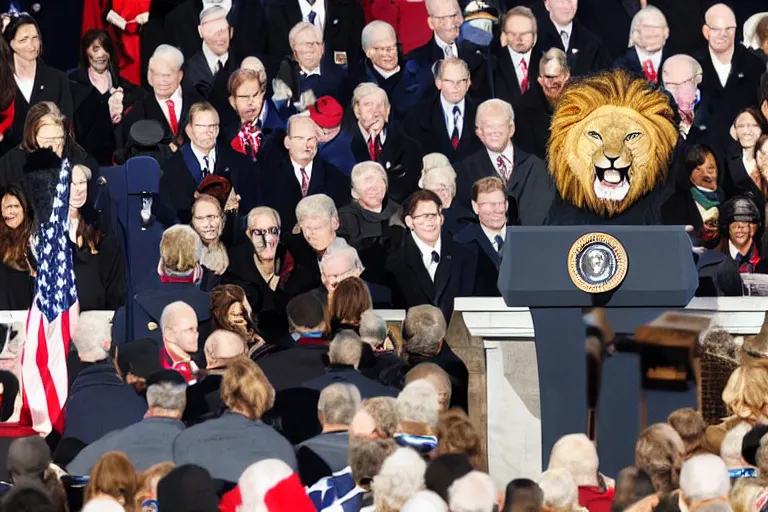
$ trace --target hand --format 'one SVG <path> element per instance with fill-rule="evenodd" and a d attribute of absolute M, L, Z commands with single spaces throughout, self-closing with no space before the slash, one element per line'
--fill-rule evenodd
<path fill-rule="evenodd" d="M 134 20 L 137 24 L 142 25 L 147 23 L 149 19 L 149 12 L 145 12 L 136 16 L 135 20 Z"/>
<path fill-rule="evenodd" d="M 236 192 L 233 187 L 226 201 L 224 209 L 225 212 L 233 211 L 237 211 L 239 207 L 239 203 L 241 198 Z"/>
<path fill-rule="evenodd" d="M 272 83 L 273 87 L 273 101 L 279 102 L 282 101 L 289 100 L 293 94 L 289 86 L 283 81 L 277 78 L 275 78 Z"/>
<path fill-rule="evenodd" d="M 125 19 L 120 15 L 113 10 L 110 10 L 107 14 L 106 19 L 108 22 L 114 25 L 124 31 L 127 23 Z"/>
<path fill-rule="evenodd" d="M 304 111 L 316 102 L 316 95 L 311 89 L 306 91 L 301 94 L 299 103 L 298 110 L 302 112 Z"/>

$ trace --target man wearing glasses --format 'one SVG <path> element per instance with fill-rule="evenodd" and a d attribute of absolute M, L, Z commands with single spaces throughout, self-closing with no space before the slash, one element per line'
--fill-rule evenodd
<path fill-rule="evenodd" d="M 414 306 L 426 304 L 441 308 L 447 322 L 451 317 L 456 297 L 471 296 L 474 289 L 475 273 L 467 269 L 476 269 L 476 255 L 469 249 L 462 246 L 449 237 L 441 237 L 441 230 L 443 222 L 440 198 L 433 192 L 424 189 L 414 192 L 403 204 L 405 222 L 411 233 L 405 237 L 403 246 L 389 257 L 385 265 L 392 291 L 394 307 L 407 309 Z"/>
<path fill-rule="evenodd" d="M 497 98 L 506 101 L 514 107 L 518 105 L 522 95 L 528 92 L 535 83 L 534 78 L 542 52 L 533 49 L 537 39 L 537 23 L 534 14 L 528 7 L 518 6 L 507 11 L 502 20 L 501 27 L 500 41 L 502 48 L 497 57 L 494 70 L 494 89 Z"/>
<path fill-rule="evenodd" d="M 633 17 L 630 32 L 630 37 L 632 45 L 623 56 L 615 61 L 614 66 L 623 68 L 637 76 L 643 77 L 654 83 L 658 83 L 660 76 L 660 71 L 664 61 L 669 55 L 665 50 L 665 46 L 670 33 L 666 18 L 661 10 L 653 6 L 647 6 L 641 10 Z"/>
<path fill-rule="evenodd" d="M 679 54 L 671 57 L 664 62 L 661 75 L 661 82 L 668 93 L 674 98 L 680 118 L 678 129 L 681 137 L 685 140 L 687 145 L 718 142 L 708 140 L 711 131 L 708 127 L 712 118 L 713 103 L 707 98 L 703 98 L 699 89 L 703 76 L 702 67 L 696 59 L 687 55 Z"/>
<path fill-rule="evenodd" d="M 703 77 L 700 86 L 702 98 L 715 104 L 714 111 L 716 136 L 725 138 L 737 112 L 747 107 L 758 103 L 757 92 L 760 78 L 766 67 L 760 58 L 751 53 L 740 44 L 735 44 L 737 22 L 733 11 L 724 4 L 716 4 L 707 10 L 702 31 L 708 42 L 708 48 L 694 55 L 703 68 Z"/>

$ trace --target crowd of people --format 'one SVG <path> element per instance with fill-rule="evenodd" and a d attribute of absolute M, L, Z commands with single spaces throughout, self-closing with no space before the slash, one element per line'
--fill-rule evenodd
<path fill-rule="evenodd" d="M 489 476 L 478 430 L 468 417 L 468 370 L 445 340 L 456 297 L 501 295 L 498 280 L 508 225 L 552 225 L 550 206 L 558 196 L 546 165 L 550 123 L 562 92 L 578 78 L 617 68 L 666 92 L 677 114 L 679 139 L 652 217 L 659 223 L 690 226 L 694 245 L 724 254 L 724 265 L 742 273 L 768 273 L 768 236 L 764 236 L 768 184 L 768 14 L 722 3 L 625 0 L 460 1 L 454 0 L 118 0 L 87 3 L 76 68 L 48 67 L 42 41 L 56 41 L 35 20 L 42 7 L 5 13 L 0 43 L 0 310 L 27 310 L 33 304 L 37 271 L 40 190 L 27 178 L 37 171 L 71 165 L 68 236 L 81 315 L 68 363 L 70 385 L 60 437 L 17 439 L 8 452 L 8 479 L 0 510 L 63 510 L 262 511 L 553 511 L 670 508 L 762 510 L 768 484 L 752 477 L 763 462 L 751 427 L 768 415 L 749 386 L 768 381 L 765 367 L 751 363 L 735 373 L 723 399 L 734 416 L 721 426 L 722 447 L 713 445 L 698 413 L 682 410 L 640 434 L 636 464 L 612 480 L 600 473 L 594 445 L 583 435 L 566 436 L 554 447 L 547 470 L 536 482 L 521 478 L 498 490 Z M 19 390 L 13 375 L 2 375 L 2 419 Z M 392 329 L 375 309 L 406 309 L 402 329 Z M 119 211 L 138 194 L 141 222 L 127 222 Z M 745 288 L 720 282 L 700 293 L 741 295 Z M 127 247 L 135 229 L 158 254 Z M 133 174 L 121 184 L 106 178 L 116 167 Z M 156 167 L 130 166 L 150 156 Z M 741 438 L 753 451 L 741 459 Z"/>

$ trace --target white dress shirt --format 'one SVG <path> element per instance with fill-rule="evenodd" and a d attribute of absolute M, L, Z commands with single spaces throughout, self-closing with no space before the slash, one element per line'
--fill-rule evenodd
<path fill-rule="evenodd" d="M 519 85 L 521 85 L 525 76 L 521 66 L 521 60 L 525 60 L 528 72 L 528 82 L 530 87 L 531 81 L 531 56 L 532 50 L 529 50 L 527 53 L 523 54 L 518 53 L 508 46 L 508 50 L 512 61 Z"/>
<path fill-rule="evenodd" d="M 640 63 L 642 68 L 645 61 L 650 59 L 653 65 L 654 71 L 660 76 L 660 71 L 662 54 L 662 50 L 653 53 L 649 53 L 636 46 L 635 45 L 635 50 L 638 57 Z"/>
<path fill-rule="evenodd" d="M 463 125 L 465 110 L 465 99 L 463 99 L 457 104 L 451 104 L 446 101 L 442 94 L 440 94 L 440 100 L 444 114 L 447 132 L 450 139 L 453 132 L 454 122 L 453 108 L 458 105 L 459 109 L 459 115 L 457 127 L 458 127 L 459 138 L 461 138 L 463 131 Z"/>
<path fill-rule="evenodd" d="M 319 65 L 315 68 L 311 70 L 307 70 L 300 65 L 299 66 L 300 72 L 303 73 L 305 78 L 310 77 L 308 76 L 316 75 L 321 76 L 320 67 Z"/>
<path fill-rule="evenodd" d="M 432 280 L 434 283 L 437 268 L 439 264 L 433 261 L 432 256 L 432 252 L 435 251 L 442 257 L 441 250 L 441 238 L 438 239 L 434 247 L 431 247 L 423 241 L 412 231 L 411 234 L 416 245 L 422 255 L 422 261 Z"/>
<path fill-rule="evenodd" d="M 553 25 L 554 25 L 559 36 L 561 36 L 561 32 L 566 32 L 568 41 L 568 45 L 564 47 L 566 51 L 570 48 L 571 44 L 572 33 L 573 25 L 573 21 L 566 26 L 562 26 L 558 24 L 553 21 Z"/>
<path fill-rule="evenodd" d="M 725 87 L 732 68 L 732 61 L 728 62 L 727 64 L 723 64 L 711 50 L 710 48 L 709 51 L 713 66 L 715 70 L 719 80 L 722 86 Z"/>
<path fill-rule="evenodd" d="M 729 239 L 728 245 L 729 247 L 729 253 L 731 257 L 735 260 L 735 259 L 742 254 L 739 251 Z M 748 247 L 747 250 L 749 249 Z"/>
<path fill-rule="evenodd" d="M 457 46 L 455 42 L 450 44 L 442 41 L 435 33 L 434 39 L 439 48 L 442 50 L 444 57 L 446 56 L 446 50 L 449 46 L 451 49 L 452 55 L 459 58 L 458 50 Z"/>
<path fill-rule="evenodd" d="M 194 143 L 191 142 L 190 145 L 191 149 L 199 164 L 201 170 L 207 167 L 211 174 L 213 173 L 216 161 L 216 147 L 212 148 L 210 152 L 207 154 L 200 149 L 196 147 Z M 206 167 L 204 157 L 208 157 L 208 164 Z"/>
<path fill-rule="evenodd" d="M 514 167 L 514 146 L 510 143 L 504 151 L 500 153 L 498 153 L 487 148 L 487 152 L 491 161 L 497 172 L 502 179 L 505 179 L 505 176 L 501 176 L 498 166 L 497 162 L 499 155 L 506 160 L 505 164 L 510 171 L 510 178 Z"/>
<path fill-rule="evenodd" d="M 358 121 L 358 125 L 364 140 L 368 144 L 371 135 L 361 126 Z M 379 140 L 382 148 L 386 140 L 386 128 L 378 134 Z"/>
<path fill-rule="evenodd" d="M 173 101 L 175 114 L 176 119 L 177 123 L 179 122 L 183 106 L 182 103 L 182 90 L 180 86 L 171 96 L 169 99 Z M 168 107 L 167 100 L 162 100 L 156 96 L 156 100 L 160 107 L 163 112 L 165 118 L 170 124 L 170 116 Z M 181 126 L 178 127 L 181 129 Z"/>
<path fill-rule="evenodd" d="M 15 81 L 20 91 L 29 104 L 31 100 L 31 95 L 33 91 L 34 85 L 34 78 L 30 79 L 22 79 L 14 74 Z"/>
<path fill-rule="evenodd" d="M 326 11 L 325 0 L 316 0 L 314 5 L 310 6 L 306 0 L 298 0 L 299 5 L 302 15 L 303 21 L 309 22 L 309 15 L 310 11 L 314 11 L 316 14 L 314 25 L 318 27 L 323 33 L 326 21 Z"/>
<path fill-rule="evenodd" d="M 373 67 L 377 73 L 379 73 L 385 80 L 391 78 L 389 77 L 393 76 L 401 70 L 400 66 L 398 65 L 394 70 L 390 71 L 386 71 L 377 66 L 378 65 L 373 64 Z"/>
<path fill-rule="evenodd" d="M 202 52 L 207 62 L 209 68 L 214 76 L 218 69 L 218 63 L 221 62 L 222 66 L 225 66 L 229 57 L 229 53 L 227 52 L 221 56 L 217 55 L 203 42 L 202 47 Z"/>
<path fill-rule="evenodd" d="M 203 8 L 201 12 L 208 8 L 216 6 L 224 8 L 228 13 L 232 6 L 232 0 L 202 0 Z"/>
<path fill-rule="evenodd" d="M 291 163 L 293 167 L 294 171 L 294 175 L 295 175 L 298 182 L 299 186 L 301 186 L 302 180 L 302 175 L 301 170 L 302 166 L 291 159 Z M 313 160 L 309 164 L 303 167 L 307 176 L 307 181 L 308 187 L 312 177 Z"/>
<path fill-rule="evenodd" d="M 499 231 L 495 231 L 488 228 L 482 224 L 480 224 L 482 230 L 491 243 L 491 244 L 498 253 L 499 249 L 498 245 L 496 242 L 496 236 L 500 236 L 503 242 L 505 242 L 506 230 L 506 225 Z"/>

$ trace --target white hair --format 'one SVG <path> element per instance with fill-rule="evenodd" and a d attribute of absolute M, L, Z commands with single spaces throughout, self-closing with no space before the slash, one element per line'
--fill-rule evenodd
<path fill-rule="evenodd" d="M 698 85 L 702 81 L 703 75 L 703 69 L 700 63 L 694 58 L 685 54 L 677 54 L 670 57 L 664 61 L 661 67 L 661 76 L 662 84 L 664 84 L 664 75 L 671 66 L 673 66 L 679 62 L 684 62 L 690 66 L 692 75 L 694 76 L 694 83 Z"/>
<path fill-rule="evenodd" d="M 301 21 L 292 27 L 288 34 L 288 38 L 291 49 L 294 49 L 296 39 L 299 35 L 305 31 L 312 30 L 319 39 L 321 41 L 323 41 L 323 36 L 322 32 L 319 27 L 311 23 L 305 21 Z"/>
<path fill-rule="evenodd" d="M 373 478 L 372 487 L 376 509 L 400 510 L 416 493 L 424 488 L 424 476 L 426 469 L 426 462 L 414 449 L 400 447 L 385 459 L 378 474 Z"/>
<path fill-rule="evenodd" d="M 578 488 L 569 471 L 561 468 L 549 469 L 542 474 L 538 482 L 543 494 L 543 505 L 549 508 L 557 510 L 571 510 L 578 501 Z"/>
<path fill-rule="evenodd" d="M 409 421 L 428 425 L 434 428 L 437 426 L 439 418 L 439 397 L 437 389 L 426 380 L 417 380 L 405 386 L 399 394 L 397 398 L 397 404 L 398 418 L 402 421 Z"/>
<path fill-rule="evenodd" d="M 492 512 L 496 502 L 496 490 L 492 479 L 488 474 L 478 471 L 473 471 L 454 481 L 448 490 L 449 502 L 449 507 L 451 512 Z"/>
<path fill-rule="evenodd" d="M 423 490 L 418 492 L 402 507 L 401 512 L 449 512 L 447 504 L 443 500 L 438 494 L 430 490 Z"/>
<path fill-rule="evenodd" d="M 457 11 L 461 13 L 457 0 L 425 0 L 425 5 L 427 12 L 431 17 L 435 11 L 436 4 L 447 3 L 453 4 L 457 7 Z"/>
<path fill-rule="evenodd" d="M 176 384 L 169 382 L 160 382 L 149 386 L 146 390 L 146 395 L 147 403 L 150 408 L 157 408 L 169 411 L 175 411 L 181 414 L 184 410 L 186 405 L 186 384 Z"/>
<path fill-rule="evenodd" d="M 210 334 L 205 341 L 204 348 L 204 353 L 207 359 L 224 360 L 233 358 L 242 355 L 246 353 L 246 341 L 237 333 L 223 329 L 217 329 Z"/>
<path fill-rule="evenodd" d="M 77 164 L 73 166 L 72 170 L 78 170 L 83 173 L 87 181 L 90 181 L 92 176 L 92 172 L 90 168 L 88 166 L 81 164 Z"/>
<path fill-rule="evenodd" d="M 184 64 L 184 57 L 182 52 L 177 47 L 167 44 L 160 44 L 155 50 L 149 60 L 149 67 L 152 67 L 153 62 L 160 61 L 164 61 L 172 65 L 176 71 L 180 71 Z"/>
<path fill-rule="evenodd" d="M 339 364 L 352 366 L 357 369 L 362 355 L 362 343 L 358 335 L 353 331 L 349 329 L 345 329 L 338 333 L 329 344 L 328 349 L 328 359 L 331 364 Z"/>
<path fill-rule="evenodd" d="M 632 47 L 636 45 L 635 38 L 635 32 L 639 31 L 639 25 L 646 19 L 652 15 L 659 16 L 663 21 L 664 28 L 668 28 L 668 24 L 665 16 L 661 10 L 656 7 L 648 4 L 647 6 L 639 10 L 634 16 L 631 22 L 628 47 Z"/>
<path fill-rule="evenodd" d="M 345 425 L 349 425 L 357 411 L 360 409 L 362 400 L 360 392 L 354 384 L 338 382 L 327 386 L 321 391 L 318 402 L 318 412 L 322 414 L 324 423 L 328 424 Z"/>
<path fill-rule="evenodd" d="M 721 444 L 720 455 L 728 466 L 741 466 L 745 464 L 742 457 L 742 446 L 745 435 L 751 430 L 752 426 L 746 422 L 741 422 L 728 431 L 725 435 Z"/>
<path fill-rule="evenodd" d="M 381 164 L 373 161 L 365 161 L 357 164 L 353 167 L 350 176 L 350 180 L 352 187 L 352 196 L 354 199 L 358 199 L 359 195 L 355 189 L 355 183 L 358 182 L 368 175 L 374 174 L 380 177 L 386 186 L 388 186 L 388 177 L 385 169 Z"/>
<path fill-rule="evenodd" d="M 243 472 L 238 481 L 241 497 L 240 512 L 269 512 L 264 499 L 268 492 L 279 483 L 294 474 L 292 470 L 284 461 L 277 459 L 266 459 L 252 464 Z"/>
<path fill-rule="evenodd" d="M 104 360 L 108 358 L 109 354 L 104 345 L 111 343 L 111 324 L 109 318 L 101 312 L 95 311 L 88 311 L 80 314 L 77 329 L 75 332 L 72 340 L 76 348 L 81 361 L 91 363 Z"/>
<path fill-rule="evenodd" d="M 513 108 L 510 103 L 495 97 L 494 99 L 490 99 L 483 102 L 477 107 L 475 126 L 480 127 L 480 117 L 488 114 L 493 115 L 500 113 L 505 114 L 509 124 L 514 124 L 515 117 Z"/>
<path fill-rule="evenodd" d="M 386 320 L 371 309 L 363 312 L 360 319 L 359 332 L 362 341 L 370 344 L 375 347 L 381 344 L 386 338 L 388 334 L 388 329 Z"/>
<path fill-rule="evenodd" d="M 356 249 L 353 247 L 346 245 L 338 248 L 331 248 L 325 252 L 320 262 L 321 272 L 327 263 L 333 260 L 341 258 L 347 258 L 349 271 L 356 270 L 364 270 L 363 264 Z"/>
<path fill-rule="evenodd" d="M 304 119 L 309 121 L 314 126 L 316 130 L 320 128 L 319 127 L 312 118 L 306 115 L 302 111 L 302 113 L 291 115 L 287 121 L 286 126 L 286 130 L 285 132 L 287 136 L 291 136 L 291 130 L 294 120 L 299 119 Z"/>
<path fill-rule="evenodd" d="M 680 471 L 679 486 L 683 495 L 688 502 L 695 501 L 704 501 L 722 497 L 727 497 L 730 489 L 730 479 L 727 467 L 723 459 L 713 454 L 701 454 L 693 457 L 684 462 Z"/>
<path fill-rule="evenodd" d="M 563 435 L 554 445 L 551 451 L 548 469 L 562 468 L 569 472 L 578 486 L 595 486 L 599 463 L 598 456 L 594 443 L 583 433 Z"/>
<path fill-rule="evenodd" d="M 338 211 L 334 202 L 330 197 L 324 194 L 313 194 L 305 197 L 298 202 L 295 211 L 297 221 L 300 225 L 304 219 L 311 217 L 321 217 L 331 219 L 338 216 Z"/>
<path fill-rule="evenodd" d="M 368 82 L 363 82 L 354 89 L 352 101 L 353 107 L 358 105 L 362 99 L 373 94 L 380 94 L 384 100 L 386 105 L 389 105 L 389 100 L 385 91 L 374 83 Z"/>
<path fill-rule="evenodd" d="M 251 209 L 247 216 L 246 225 L 249 226 L 255 221 L 256 217 L 264 215 L 269 215 L 273 217 L 276 222 L 278 228 L 281 227 L 281 221 L 280 216 L 278 212 L 272 208 L 264 206 L 259 206 Z M 246 231 L 248 228 L 246 226 Z"/>
<path fill-rule="evenodd" d="M 380 31 L 386 30 L 391 38 L 397 41 L 396 33 L 393 27 L 389 23 L 379 20 L 374 20 L 369 23 L 363 28 L 361 36 L 361 45 L 364 52 L 372 45 L 374 40 L 383 39 L 381 37 L 374 39 L 374 36 Z"/>
<path fill-rule="evenodd" d="M 124 512 L 125 508 L 112 498 L 110 497 L 97 497 L 87 502 L 83 507 L 81 512 Z"/>
<path fill-rule="evenodd" d="M 227 14 L 227 10 L 217 4 L 202 10 L 199 15 L 199 24 L 201 25 L 208 22 L 220 19 L 226 19 Z"/>

